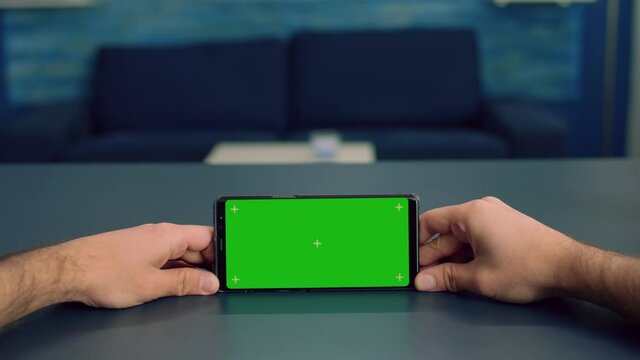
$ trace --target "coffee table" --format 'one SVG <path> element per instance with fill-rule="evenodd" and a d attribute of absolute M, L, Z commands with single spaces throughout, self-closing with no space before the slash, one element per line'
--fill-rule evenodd
<path fill-rule="evenodd" d="M 350 163 L 373 163 L 376 159 L 374 145 L 369 142 L 345 142 L 341 144 L 334 158 L 324 158 L 316 156 L 313 148 L 309 142 L 220 142 L 214 146 L 203 162 L 207 164 L 296 164 L 323 162 Z"/>

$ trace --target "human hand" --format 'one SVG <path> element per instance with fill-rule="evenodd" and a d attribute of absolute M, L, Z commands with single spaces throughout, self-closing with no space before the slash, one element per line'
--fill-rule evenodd
<path fill-rule="evenodd" d="M 162 223 L 143 225 L 131 228 L 109 232 L 77 239 L 56 246 L 56 252 L 62 257 L 64 265 L 62 286 L 67 288 L 68 299 L 82 302 L 91 306 L 114 308 L 123 308 L 138 305 L 157 298 L 168 296 L 199 295 L 211 295 L 218 291 L 219 282 L 214 274 L 197 268 L 193 265 L 211 265 L 213 261 L 213 228 L 205 226 L 181 225 Z"/>
<path fill-rule="evenodd" d="M 470 291 L 502 301 L 524 303 L 533 301 L 554 295 L 559 286 L 558 279 L 563 264 L 579 243 L 565 235 L 513 209 L 497 198 L 488 197 L 459 205 L 430 210 L 420 215 L 420 264 L 422 268 L 415 281 L 417 289 L 421 291 Z M 439 232 L 440 236 L 431 241 L 425 242 Z"/>

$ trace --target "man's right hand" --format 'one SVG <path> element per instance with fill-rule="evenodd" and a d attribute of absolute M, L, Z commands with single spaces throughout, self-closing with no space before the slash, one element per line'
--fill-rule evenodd
<path fill-rule="evenodd" d="M 420 216 L 421 231 L 420 236 L 420 264 L 422 268 L 416 279 L 417 289 L 424 291 L 470 291 L 499 300 L 520 303 L 530 302 L 552 295 L 558 284 L 557 273 L 568 255 L 573 252 L 578 243 L 564 235 L 513 209 L 495 197 L 487 197 L 460 205 L 445 207 L 428 211 Z M 435 233 L 440 236 L 427 242 Z"/>
<path fill-rule="evenodd" d="M 431 210 L 420 215 L 420 264 L 422 268 L 415 280 L 417 289 L 423 291 L 469 291 L 502 301 L 518 303 L 526 303 L 553 296 L 570 296 L 609 307 L 623 314 L 640 317 L 640 260 L 583 244 L 513 209 L 497 198 L 487 197 L 463 204 Z"/>

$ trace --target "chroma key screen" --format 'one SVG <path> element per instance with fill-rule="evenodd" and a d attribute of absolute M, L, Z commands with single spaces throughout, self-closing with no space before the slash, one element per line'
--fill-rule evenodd
<path fill-rule="evenodd" d="M 409 199 L 400 197 L 382 198 L 308 198 L 286 199 L 227 199 L 224 204 L 225 216 L 225 237 L 224 241 L 226 269 L 225 279 L 228 289 L 320 288 L 387 287 L 407 287 L 410 283 L 410 218 Z"/>

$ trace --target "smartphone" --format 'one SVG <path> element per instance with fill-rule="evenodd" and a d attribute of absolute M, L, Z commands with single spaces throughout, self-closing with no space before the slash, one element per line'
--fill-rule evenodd
<path fill-rule="evenodd" d="M 319 196 L 299 195 L 285 197 L 267 196 L 224 196 L 217 199 L 214 205 L 215 243 L 216 252 L 215 271 L 220 281 L 220 292 L 239 292 L 279 290 L 285 291 L 300 290 L 413 289 L 415 276 L 418 270 L 418 228 L 419 198 L 412 194 L 400 195 L 368 195 L 348 196 L 326 195 Z"/>

